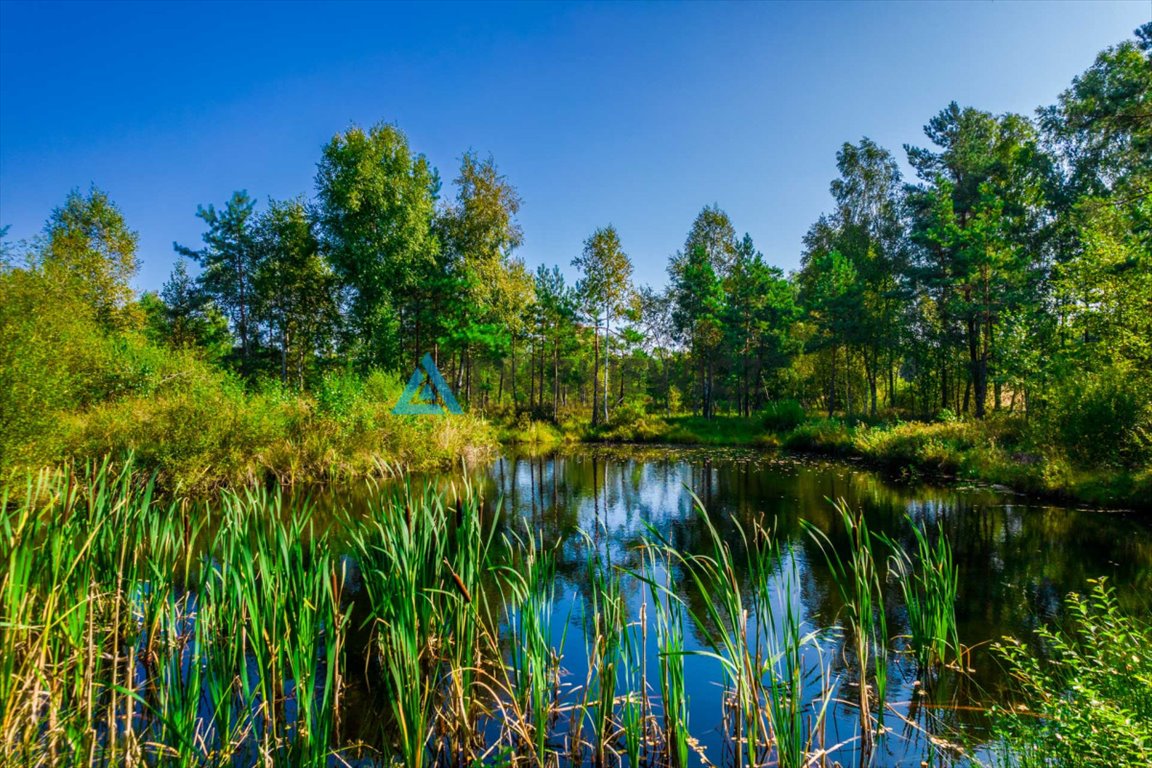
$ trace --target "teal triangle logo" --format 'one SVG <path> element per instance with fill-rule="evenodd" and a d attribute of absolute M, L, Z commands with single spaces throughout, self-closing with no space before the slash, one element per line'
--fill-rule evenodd
<path fill-rule="evenodd" d="M 431 355 L 426 353 L 410 378 L 399 400 L 391 411 L 395 415 L 441 415 L 446 413 L 461 414 L 462 410 L 450 389 L 440 373 Z"/>

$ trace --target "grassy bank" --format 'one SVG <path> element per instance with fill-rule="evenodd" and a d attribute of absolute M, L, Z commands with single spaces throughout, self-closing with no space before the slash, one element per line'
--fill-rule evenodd
<path fill-rule="evenodd" d="M 809 417 L 794 407 L 784 406 L 750 418 L 731 416 L 712 417 L 642 415 L 596 428 L 571 422 L 559 427 L 538 422 L 500 430 L 501 442 L 553 446 L 576 441 L 750 447 L 791 450 L 845 458 L 859 458 L 904 478 L 948 479 L 1001 485 L 1027 494 L 1106 507 L 1152 509 L 1152 467 L 1134 468 L 1104 464 L 1088 465 L 1076 462 L 1044 435 L 1043 427 L 1016 417 L 994 415 L 984 421 L 886 422 L 871 424 L 857 420 Z"/>
<path fill-rule="evenodd" d="M 451 466 L 463 459 L 483 458 L 498 445 L 494 430 L 483 418 L 467 415 L 433 418 L 393 415 L 390 410 L 400 395 L 401 385 L 395 377 L 377 373 L 364 378 L 332 375 L 312 393 L 289 392 L 273 385 L 254 391 L 219 373 L 192 365 L 179 369 L 177 377 L 140 382 L 137 392 L 59 413 L 8 456 L 10 473 L 37 467 L 84 462 L 100 456 L 133 457 L 138 467 L 157 473 L 159 485 L 169 493 L 201 493 L 211 488 L 274 480 L 282 483 L 340 481 L 376 474 L 386 465 L 420 470 Z"/>
<path fill-rule="evenodd" d="M 133 454 L 137 467 L 156 473 L 159 486 L 168 493 L 201 493 L 214 487 L 270 480 L 291 483 L 348 479 L 378 473 L 384 464 L 428 470 L 486 454 L 498 446 L 495 432 L 484 419 L 469 415 L 432 418 L 391 414 L 404 386 L 396 375 L 380 372 L 358 375 L 335 369 L 319 377 L 306 392 L 287 387 L 274 380 L 249 382 L 190 353 L 159 348 L 139 334 L 129 333 L 114 338 L 95 332 L 70 344 L 49 330 L 48 338 L 60 344 L 42 348 L 30 344 L 0 366 L 0 476 L 17 477 L 32 469 L 82 463 L 105 456 L 121 459 Z"/>
<path fill-rule="evenodd" d="M 134 304 L 124 307 L 112 326 L 81 301 L 71 282 L 57 280 L 42 270 L 0 269 L 0 478 L 21 477 L 27 470 L 81 463 L 107 455 L 120 459 L 132 453 L 139 468 L 156 472 L 160 486 L 169 493 L 203 492 L 213 487 L 273 479 L 285 482 L 343 479 L 376 473 L 384 463 L 418 469 L 446 466 L 491 450 L 498 444 L 493 430 L 483 419 L 468 415 L 434 419 L 391 414 L 405 383 L 397 374 L 374 370 L 353 372 L 346 359 L 331 357 L 304 378 L 240 374 L 244 366 L 236 352 L 162 343 L 137 313 L 144 310 Z"/>

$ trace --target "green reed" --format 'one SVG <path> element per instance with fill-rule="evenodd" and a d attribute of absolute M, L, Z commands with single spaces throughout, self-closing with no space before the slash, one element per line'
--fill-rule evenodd
<path fill-rule="evenodd" d="M 649 545 L 664 553 L 669 568 L 679 566 L 701 596 L 701 608 L 688 612 L 697 626 L 709 629 L 705 635 L 708 650 L 696 653 L 720 662 L 728 687 L 726 718 L 731 724 L 735 765 L 757 766 L 769 761 L 774 752 L 777 765 L 808 765 L 818 757 L 833 688 L 819 646 L 820 632 L 804 632 L 788 593 L 776 577 L 783 557 L 769 530 L 758 522 L 748 531 L 737 521 L 731 520 L 739 547 L 735 552 L 696 498 L 696 510 L 709 535 L 711 550 L 708 554 L 682 555 L 655 531 L 650 531 Z M 668 670 L 664 691 L 675 717 L 682 711 L 682 666 Z M 804 647 L 815 647 L 821 659 L 814 690 L 805 693 Z M 666 630 L 674 652 L 683 642 L 682 630 L 676 627 L 674 603 L 669 602 Z M 674 758 L 683 762 L 687 757 L 687 727 L 677 726 L 673 744 Z M 778 616 L 776 605 L 784 597 L 784 616 Z M 799 577 L 793 570 L 794 585 Z"/>
<path fill-rule="evenodd" d="M 648 747 L 649 705 L 646 673 L 647 665 L 647 602 L 641 602 L 638 616 L 635 622 L 624 627 L 620 652 L 621 669 L 625 692 L 621 700 L 619 712 L 619 727 L 624 741 L 624 752 L 630 766 L 640 766 L 642 754 Z"/>
<path fill-rule="evenodd" d="M 627 611 L 621 587 L 621 574 L 602 560 L 595 546 L 589 541 L 587 571 L 589 593 L 584 620 L 589 666 L 585 699 L 580 711 L 587 713 L 592 729 L 591 738 L 592 758 L 595 764 L 603 765 L 614 752 L 612 746 L 616 732 L 616 696 L 624 635 L 626 631 Z"/>
<path fill-rule="evenodd" d="M 35 477 L 0 494 L 0 753 L 3 765 L 324 766 L 345 761 L 340 719 L 350 621 L 369 629 L 363 675 L 388 711 L 381 726 L 380 760 L 412 767 L 490 763 L 688 766 L 692 759 L 686 655 L 718 661 L 726 691 L 721 712 L 734 765 L 799 768 L 824 761 L 824 729 L 834 689 L 821 632 L 810 631 L 795 597 L 801 586 L 796 556 L 764 524 L 711 517 L 695 502 L 708 549 L 696 555 L 679 551 L 654 530 L 626 561 L 640 564 L 636 573 L 614 566 L 586 534 L 586 592 L 572 600 L 569 616 L 557 615 L 558 561 L 566 542 L 547 545 L 537 531 L 516 535 L 471 487 L 415 490 L 407 483 L 372 495 L 366 515 L 341 514 L 332 530 L 319 526 L 307 501 L 288 502 L 276 491 L 222 492 L 207 506 L 156 500 L 149 483 L 130 469 L 105 465 Z M 839 506 L 852 554 L 840 561 L 827 538 L 817 534 L 842 594 L 849 641 L 861 668 L 859 708 L 866 745 L 871 748 L 873 709 L 881 729 L 886 687 L 886 631 L 872 538 L 865 521 Z M 920 533 L 917 555 L 898 562 L 914 638 L 931 636 L 943 622 L 916 624 L 956 593 L 950 549 Z M 567 683 L 562 665 L 568 625 L 580 614 L 588 663 L 581 685 Z M 353 616 L 346 590 L 344 547 L 359 570 L 363 591 Z M 654 631 L 659 706 L 649 694 L 648 630 Z M 690 629 L 705 642 L 702 651 L 689 648 Z M 950 639 L 933 653 L 956 648 L 953 622 Z"/>
<path fill-rule="evenodd" d="M 407 485 L 386 503 L 371 503 L 366 525 L 352 529 L 354 550 L 359 561 L 363 583 L 371 604 L 371 619 L 391 710 L 398 736 L 400 756 L 409 768 L 420 768 L 425 764 L 433 725 L 435 699 L 441 680 L 435 645 L 445 626 L 444 592 L 446 572 L 444 564 L 448 539 L 448 516 L 441 501 L 426 491 L 422 498 L 415 497 Z M 413 514 L 413 507 L 419 505 L 421 514 Z"/>
<path fill-rule="evenodd" d="M 822 550 L 841 598 L 849 640 L 853 648 L 858 670 L 857 702 L 864 756 L 871 754 L 875 741 L 876 732 L 884 733 L 884 717 L 887 703 L 888 661 L 888 635 L 881 576 L 878 569 L 873 538 L 863 513 L 855 513 L 842 499 L 834 503 L 849 542 L 849 555 L 847 559 L 842 558 L 824 533 L 807 522 L 801 521 Z M 876 710 L 875 731 L 871 713 L 874 705 Z M 871 673 L 874 685 L 868 684 Z"/>
<path fill-rule="evenodd" d="M 689 757 L 689 705 L 684 666 L 685 648 L 684 605 L 673 589 L 670 559 L 653 547 L 647 547 L 648 558 L 647 573 L 649 585 L 653 590 L 656 619 L 656 637 L 660 673 L 659 678 L 665 748 L 672 765 L 678 768 L 687 768 Z M 657 570 L 662 570 L 667 577 L 660 590 L 652 586 L 660 583 L 657 578 Z"/>
<path fill-rule="evenodd" d="M 908 519 L 916 541 L 915 555 L 910 554 L 894 542 L 888 542 L 893 552 L 891 559 L 904 601 L 909 629 L 909 642 L 920 669 L 926 671 L 935 663 L 947 663 L 961 654 L 955 611 L 955 603 L 959 586 L 959 572 L 954 562 L 950 544 L 939 527 L 933 540 L 925 528 Z"/>
<path fill-rule="evenodd" d="M 764 645 L 757 653 L 768 678 L 764 707 L 771 729 L 777 764 L 783 768 L 799 768 L 810 765 L 821 749 L 826 721 L 834 687 L 829 678 L 829 665 L 823 660 L 822 633 L 816 630 L 805 632 L 796 599 L 801 585 L 797 560 L 790 548 L 781 549 L 767 531 L 761 530 L 757 540 L 765 542 L 753 558 L 752 568 L 756 590 L 757 636 Z M 818 656 L 819 662 L 814 671 L 806 668 L 804 654 L 809 647 Z M 809 699 L 805 699 L 805 685 L 814 683 L 816 695 Z"/>
<path fill-rule="evenodd" d="M 528 755 L 534 765 L 546 765 L 551 751 L 549 736 L 558 712 L 560 689 L 560 666 L 567 629 L 562 634 L 558 644 L 553 644 L 556 572 L 554 552 L 544 547 L 532 534 L 525 539 L 515 538 L 515 542 L 522 550 L 518 569 L 505 569 L 505 580 L 510 586 L 510 594 L 505 606 L 505 615 L 510 635 L 507 687 L 512 707 L 504 722 L 520 745 L 519 753 Z"/>
<path fill-rule="evenodd" d="M 488 630 L 495 625 L 487 587 L 496 569 L 493 554 L 493 543 L 500 514 L 499 503 L 492 511 L 490 524 L 486 525 L 479 495 L 467 483 L 455 499 L 455 517 L 449 551 L 442 563 L 447 569 L 450 581 L 445 598 L 450 611 L 449 636 L 452 640 L 445 648 L 448 669 L 443 718 L 447 733 L 458 761 L 474 757 L 480 744 L 476 725 L 484 709 L 483 692 L 491 675 L 484 669 L 483 658 L 490 655 L 496 639 Z"/>
<path fill-rule="evenodd" d="M 214 537 L 206 536 L 213 514 L 204 508 L 196 516 L 184 505 L 154 501 L 151 486 L 126 466 L 116 471 L 107 464 L 35 477 L 14 498 L 10 488 L 2 498 L 0 557 L 9 565 L 0 582 L 2 681 L 0 763 L 30 765 L 86 764 L 223 765 L 235 761 L 324 766 L 329 755 L 343 625 L 324 534 L 304 535 L 305 508 L 279 518 L 279 496 L 221 497 L 223 523 Z M 315 658 L 325 648 L 329 680 L 317 681 Z"/>

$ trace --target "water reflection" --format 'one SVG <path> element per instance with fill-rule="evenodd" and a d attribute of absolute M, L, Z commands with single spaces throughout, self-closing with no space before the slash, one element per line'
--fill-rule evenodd
<path fill-rule="evenodd" d="M 983 735 L 982 712 L 1003 694 L 1004 680 L 988 646 L 1007 634 L 1027 638 L 1038 624 L 1059 618 L 1061 600 L 1068 591 L 1083 591 L 1092 577 L 1108 576 L 1127 609 L 1148 611 L 1152 584 L 1152 531 L 1139 520 L 1120 515 L 1042 505 L 992 489 L 897 484 L 849 463 L 776 456 L 739 449 L 582 448 L 550 456 L 507 456 L 469 474 L 489 499 L 503 498 L 503 527 L 536 535 L 548 545 L 559 544 L 556 566 L 561 604 L 556 615 L 568 617 L 568 626 L 553 628 L 557 643 L 566 634 L 564 665 L 576 681 L 584 678 L 584 644 L 578 607 L 586 594 L 589 547 L 603 563 L 634 571 L 643 569 L 640 545 L 651 529 L 685 554 L 703 553 L 711 546 L 706 524 L 693 508 L 693 495 L 703 503 L 722 536 L 735 541 L 738 525 L 749 531 L 756 522 L 771 528 L 788 553 L 778 572 L 797 574 L 786 595 L 810 630 L 831 629 L 842 606 L 820 549 L 799 524 L 804 519 L 824 532 L 843 556 L 849 546 L 831 500 L 841 498 L 865 513 L 870 527 L 913 550 L 914 543 L 908 519 L 942 530 L 950 540 L 961 577 L 956 607 L 961 642 L 972 649 L 969 672 L 948 672 L 933 680 L 921 680 L 913 662 L 899 659 L 891 671 L 892 734 L 880 743 L 874 765 L 919 764 L 929 749 L 924 729 L 936 736 L 942 751 L 937 760 L 965 754 Z M 706 658 L 690 658 L 687 663 L 692 729 L 715 763 L 724 748 L 719 664 Z M 838 700 L 829 718 L 827 742 L 855 744 L 860 720 L 850 704 L 857 666 L 833 633 L 818 648 L 836 681 Z M 903 634 L 907 625 L 894 585 L 889 583 L 885 607 L 890 635 Z M 702 616 L 703 599 L 683 573 L 674 570 L 668 578 L 690 608 Z M 653 598 L 638 580 L 624 581 L 633 616 Z M 356 506 L 356 492 L 344 490 L 321 499 L 321 507 Z M 688 643 L 699 650 L 709 627 L 694 626 Z M 852 757 L 841 751 L 838 759 L 848 765 Z M 429 480 L 460 482 L 451 475 Z M 966 742 L 950 753 L 948 742 Z"/>

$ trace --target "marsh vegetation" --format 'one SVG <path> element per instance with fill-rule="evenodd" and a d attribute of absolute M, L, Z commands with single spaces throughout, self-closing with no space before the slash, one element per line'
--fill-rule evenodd
<path fill-rule="evenodd" d="M 1045 651 L 1024 628 L 1045 615 L 997 601 L 995 627 L 984 626 L 972 608 L 1004 587 L 975 575 L 984 553 L 957 512 L 966 502 L 992 528 L 1076 517 L 1074 512 L 999 509 L 993 493 L 920 490 L 921 499 L 842 465 L 765 464 L 752 452 L 660 453 L 638 460 L 594 452 L 545 459 L 503 460 L 482 471 L 434 478 L 403 477 L 309 500 L 277 491 L 224 492 L 198 504 L 162 501 L 141 472 L 107 466 L 45 476 L 7 490 L 3 526 L 3 751 L 8 765 L 456 765 L 473 763 L 551 765 L 896 765 L 912 759 L 976 766 L 1064 736 L 1065 722 L 1088 749 L 1104 720 L 1140 714 L 1145 622 L 1128 617 L 1151 558 L 1148 532 L 1129 529 L 1131 566 L 1111 572 L 1121 591 L 1098 585 L 1090 610 L 1078 599 L 1046 638 L 1068 637 L 1050 674 Z M 1113 709 L 1056 713 L 1041 733 L 1030 718 L 1086 677 L 1089 657 L 1130 686 Z M 1074 567 L 1102 567 L 1117 551 L 1072 550 L 1045 566 L 1056 584 L 1077 583 Z M 1107 731 L 1135 766 L 1147 720 L 1135 719 L 1127 732 Z M 1090 621 L 1104 621 L 1118 645 L 1100 648 Z M 992 654 L 986 643 L 1015 634 L 1022 640 Z M 1029 582 L 1043 573 L 1026 564 L 1015 576 Z M 1045 530 L 1038 535 L 1056 547 L 1074 546 Z M 836 506 L 819 495 L 832 487 L 845 496 Z M 1001 686 L 1011 672 L 1025 687 Z"/>

